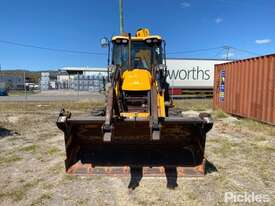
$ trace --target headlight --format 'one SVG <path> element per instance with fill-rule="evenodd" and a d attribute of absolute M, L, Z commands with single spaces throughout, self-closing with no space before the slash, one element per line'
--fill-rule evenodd
<path fill-rule="evenodd" d="M 128 42 L 128 40 L 127 39 L 123 39 L 122 42 L 122 43 L 127 44 Z"/>
<path fill-rule="evenodd" d="M 152 39 L 146 39 L 146 43 L 152 43 Z"/>

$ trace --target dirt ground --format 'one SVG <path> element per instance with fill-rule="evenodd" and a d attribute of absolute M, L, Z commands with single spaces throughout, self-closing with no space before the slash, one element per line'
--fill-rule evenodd
<path fill-rule="evenodd" d="M 147 177 L 141 180 L 139 187 L 132 191 L 128 190 L 129 177 L 87 176 L 69 176 L 64 173 L 64 166 L 65 152 L 62 132 L 57 129 L 55 122 L 61 106 L 75 113 L 86 113 L 102 104 L 98 102 L 66 102 L 20 102 L 0 102 L 0 205 L 6 206 L 15 205 L 120 205 L 234 205 L 233 202 L 225 202 L 224 196 L 226 192 L 232 192 L 240 194 L 253 193 L 268 196 L 268 203 L 236 203 L 235 205 L 274 205 L 275 184 L 275 128 L 245 119 L 240 120 L 218 111 L 211 111 L 211 100 L 182 100 L 176 102 L 178 108 L 188 113 L 193 113 L 206 110 L 212 113 L 215 119 L 214 128 L 208 133 L 205 156 L 213 165 L 208 167 L 206 176 L 201 178 L 177 178 L 178 187 L 173 190 L 166 188 L 166 178 Z"/>

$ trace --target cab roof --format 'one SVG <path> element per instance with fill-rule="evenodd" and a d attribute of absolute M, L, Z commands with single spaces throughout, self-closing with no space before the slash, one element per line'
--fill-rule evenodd
<path fill-rule="evenodd" d="M 132 36 L 131 39 L 133 41 L 143 41 L 147 39 L 153 39 L 151 38 L 155 39 L 162 40 L 161 36 L 157 35 L 148 35 L 150 36 L 140 37 Z M 128 41 L 129 37 L 128 36 L 120 35 L 116 36 L 114 36 L 112 37 L 112 41 L 113 41 L 117 39 L 127 39 Z"/>
<path fill-rule="evenodd" d="M 147 28 L 141 28 L 137 30 L 135 36 L 131 36 L 131 40 L 134 41 L 144 41 L 148 39 L 154 39 L 161 40 L 162 38 L 158 35 L 152 35 L 150 34 L 150 30 Z M 112 39 L 112 41 L 114 41 L 118 39 L 124 39 L 129 40 L 129 34 L 124 32 L 117 36 L 114 36 Z"/>

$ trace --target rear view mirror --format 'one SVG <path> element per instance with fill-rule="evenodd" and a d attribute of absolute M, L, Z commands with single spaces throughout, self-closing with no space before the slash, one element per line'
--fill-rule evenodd
<path fill-rule="evenodd" d="M 107 37 L 103 37 L 100 41 L 101 46 L 102 48 L 106 48 L 109 47 L 109 41 Z"/>

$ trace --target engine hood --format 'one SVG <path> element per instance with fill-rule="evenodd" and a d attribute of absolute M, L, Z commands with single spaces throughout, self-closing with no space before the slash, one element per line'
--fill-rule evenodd
<path fill-rule="evenodd" d="M 151 88 L 151 82 L 152 78 L 151 74 L 148 70 L 142 69 L 133 69 L 124 71 L 122 77 L 122 90 L 129 91 L 141 91 L 150 90 Z"/>

